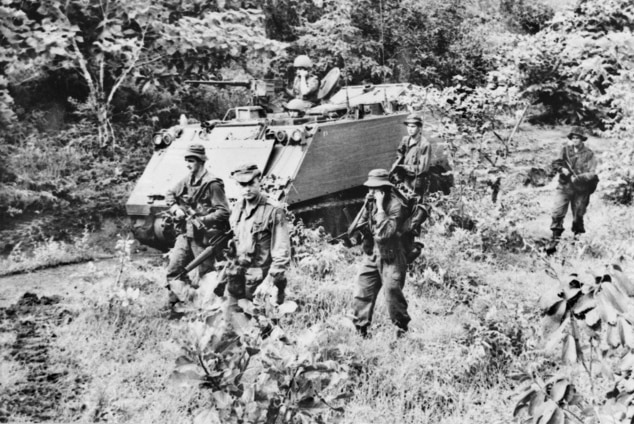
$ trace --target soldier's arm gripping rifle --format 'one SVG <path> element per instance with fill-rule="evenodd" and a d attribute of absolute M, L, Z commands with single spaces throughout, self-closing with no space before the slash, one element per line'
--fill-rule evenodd
<path fill-rule="evenodd" d="M 206 260 L 212 256 L 230 240 L 233 236 L 233 232 L 234 231 L 230 230 L 224 233 L 218 234 L 209 241 L 209 246 L 205 249 L 196 257 L 188 264 L 187 264 L 182 272 L 176 278 L 180 278 L 193 270 Z"/>

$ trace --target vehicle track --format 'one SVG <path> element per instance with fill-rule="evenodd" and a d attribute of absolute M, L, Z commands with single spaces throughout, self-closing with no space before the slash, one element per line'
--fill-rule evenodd
<path fill-rule="evenodd" d="M 13 340 L 8 344 L 0 345 L 0 354 L 3 361 L 16 364 L 24 376 L 11 385 L 0 389 L 0 422 L 8 422 L 18 417 L 36 422 L 48 421 L 56 418 L 60 411 L 60 407 L 80 395 L 87 377 L 74 375 L 70 378 L 72 363 L 57 364 L 52 360 L 56 327 L 67 325 L 75 316 L 60 305 L 61 296 L 40 296 L 27 291 L 15 304 L 5 308 L 0 308 L 0 334 L 15 335 L 13 339 L 4 337 L 0 340 Z"/>

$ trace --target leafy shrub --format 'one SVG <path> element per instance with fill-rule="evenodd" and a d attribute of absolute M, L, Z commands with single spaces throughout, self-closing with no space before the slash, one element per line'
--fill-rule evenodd
<path fill-rule="evenodd" d="M 195 422 L 272 422 L 326 422 L 325 417 L 342 410 L 333 403 L 348 395 L 339 391 L 348 379 L 347 365 L 330 360 L 323 360 L 320 354 L 314 355 L 291 343 L 277 323 L 283 314 L 293 311 L 288 302 L 275 311 L 265 306 L 241 300 L 240 304 L 251 319 L 238 312 L 227 315 L 221 310 L 212 311 L 203 321 L 197 321 L 189 324 L 190 334 L 183 349 L 185 354 L 176 360 L 177 369 L 172 375 L 171 380 L 183 384 L 196 383 L 210 391 L 213 405 L 198 412 Z"/>
<path fill-rule="evenodd" d="M 630 351 L 634 346 L 634 318 L 631 313 L 633 307 L 634 285 L 618 266 L 614 265 L 607 273 L 585 281 L 573 272 L 568 279 L 560 282 L 556 297 L 544 297 L 543 308 L 543 328 L 547 352 L 560 347 L 560 362 L 566 367 L 554 376 L 546 379 L 528 374 L 523 376 L 524 391 L 520 396 L 513 415 L 525 411 L 530 419 L 560 422 L 575 420 L 594 423 L 605 422 L 619 423 L 631 421 L 632 395 L 631 375 L 634 370 L 634 357 Z M 572 370 L 580 368 L 581 374 Z"/>
<path fill-rule="evenodd" d="M 513 52 L 505 72 L 516 75 L 516 83 L 530 100 L 542 104 L 547 108 L 544 118 L 555 120 L 559 119 L 610 128 L 629 114 L 618 89 L 608 90 L 615 84 L 625 82 L 621 75 L 627 71 L 634 54 L 631 30 L 634 26 L 634 6 L 628 0 L 614 0 L 608 1 L 591 0 L 582 2 L 575 10 L 557 13 L 547 28 L 533 36 L 519 37 L 519 42 Z"/>
<path fill-rule="evenodd" d="M 502 0 L 500 3 L 500 10 L 507 16 L 511 26 L 521 30 L 529 34 L 535 34 L 545 28 L 554 15 L 554 10 L 547 4 L 540 2 L 531 2 L 524 0 Z"/>

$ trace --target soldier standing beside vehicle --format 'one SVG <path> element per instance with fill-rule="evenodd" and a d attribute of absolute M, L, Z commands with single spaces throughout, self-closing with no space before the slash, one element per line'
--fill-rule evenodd
<path fill-rule="evenodd" d="M 431 145 L 427 139 L 422 134 L 422 118 L 413 114 L 408 116 L 404 123 L 407 127 L 408 135 L 403 137 L 397 149 L 397 159 L 392 167 L 392 173 L 405 184 L 408 189 L 422 198 L 426 194 L 428 187 L 428 172 L 430 167 L 432 150 Z"/>
<path fill-rule="evenodd" d="M 207 246 L 210 240 L 227 231 L 229 227 L 228 220 L 230 214 L 222 180 L 212 175 L 205 169 L 204 165 L 207 159 L 204 146 L 197 144 L 192 144 L 186 150 L 185 157 L 189 174 L 174 187 L 167 192 L 166 200 L 169 207 L 169 211 L 176 221 L 177 228 L 180 232 L 170 253 L 167 269 L 167 276 L 169 292 L 169 305 L 172 309 L 176 303 L 191 301 L 195 295 L 195 290 L 185 270 L 186 265 L 202 252 Z M 214 269 L 216 255 L 212 255 L 198 266 L 200 278 Z"/>
<path fill-rule="evenodd" d="M 572 231 L 575 236 L 585 233 L 584 218 L 591 194 L 595 191 L 598 183 L 598 177 L 596 173 L 597 160 L 593 151 L 586 147 L 584 143 L 587 139 L 584 129 L 580 127 L 574 127 L 567 136 L 568 142 L 562 149 L 558 157 L 553 163 L 553 168 L 559 175 L 558 186 L 555 193 L 552 215 L 552 223 L 550 228 L 552 232 L 552 239 L 545 252 L 552 255 L 555 251 L 564 229 L 563 225 L 569 204 L 572 212 Z"/>
<path fill-rule="evenodd" d="M 231 227 L 234 233 L 235 253 L 237 261 L 243 269 L 240 273 L 245 278 L 232 278 L 237 270 L 228 267 L 223 280 L 218 283 L 222 291 L 226 285 L 229 301 L 229 310 L 238 311 L 237 301 L 241 299 L 252 300 L 259 285 L 269 276 L 277 289 L 277 304 L 284 303 L 287 282 L 286 271 L 290 263 L 290 239 L 285 211 L 281 205 L 261 192 L 260 181 L 261 173 L 256 164 L 245 164 L 234 170 L 230 175 L 240 187 L 242 198 L 237 201 L 233 208 L 230 219 Z"/>
<path fill-rule="evenodd" d="M 422 120 L 420 116 L 413 114 L 408 116 L 404 123 L 407 127 L 408 135 L 403 137 L 397 149 L 397 159 L 392 166 L 391 175 L 407 195 L 414 211 L 406 225 L 407 228 L 403 229 L 403 243 L 406 252 L 407 262 L 410 263 L 421 254 L 422 244 L 415 241 L 415 237 L 420 234 L 420 227 L 429 214 L 423 203 L 424 196 L 428 194 L 429 184 L 429 174 L 432 151 L 431 143 L 422 135 Z"/>
<path fill-rule="evenodd" d="M 407 208 L 402 199 L 393 192 L 394 186 L 389 180 L 389 172 L 383 169 L 376 169 L 369 172 L 367 181 L 363 184 L 370 189 L 364 205 L 349 229 L 350 240 L 355 242 L 361 232 L 364 238 L 363 243 L 364 257 L 358 274 L 357 287 L 353 302 L 354 314 L 353 321 L 359 333 L 365 337 L 371 322 L 379 290 L 384 286 L 390 319 L 398 327 L 397 335 L 401 336 L 407 331 L 410 318 L 407 312 L 407 304 L 402 291 L 405 281 L 407 266 L 406 255 L 399 231 L 407 217 Z"/>

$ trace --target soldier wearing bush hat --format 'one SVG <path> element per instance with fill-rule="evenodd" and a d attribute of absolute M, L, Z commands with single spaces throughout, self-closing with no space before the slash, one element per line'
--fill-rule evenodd
<path fill-rule="evenodd" d="M 408 135 L 403 137 L 397 149 L 397 158 L 392 167 L 391 173 L 397 180 L 401 182 L 410 190 L 422 197 L 426 193 L 428 184 L 428 176 L 431 160 L 431 144 L 422 134 L 422 118 L 416 114 L 410 114 L 403 123 L 407 126 Z"/>
<path fill-rule="evenodd" d="M 187 147 L 185 154 L 185 159 L 189 158 L 193 158 L 197 159 L 201 162 L 205 162 L 207 159 L 204 146 L 200 144 L 192 144 Z"/>
<path fill-rule="evenodd" d="M 167 192 L 166 203 L 170 207 L 169 211 L 174 220 L 176 229 L 179 233 L 169 255 L 169 262 L 167 268 L 167 275 L 169 294 L 169 305 L 172 310 L 177 303 L 191 301 L 195 296 L 195 289 L 189 277 L 185 271 L 185 267 L 197 256 L 208 247 L 209 242 L 228 229 L 229 205 L 225 195 L 223 181 L 210 173 L 204 166 L 207 159 L 204 146 L 200 144 L 192 144 L 187 147 L 184 154 L 188 175 Z M 216 255 L 212 255 L 198 266 L 198 276 L 201 277 L 214 269 Z"/>
<path fill-rule="evenodd" d="M 370 189 L 364 205 L 347 232 L 354 243 L 359 235 L 363 237 L 363 249 L 365 254 L 361 263 L 357 280 L 357 288 L 353 299 L 354 317 L 353 322 L 361 335 L 366 336 L 371 322 L 378 293 L 383 285 L 391 321 L 398 327 L 397 334 L 402 335 L 407 331 L 410 318 L 407 312 L 407 304 L 402 291 L 405 280 L 407 267 L 406 254 L 401 240 L 400 231 L 407 217 L 407 208 L 402 199 L 393 192 L 393 185 L 389 180 L 389 172 L 384 169 L 375 169 L 369 172 L 367 181 L 363 184 Z"/>
<path fill-rule="evenodd" d="M 256 290 L 268 275 L 277 289 L 276 302 L 281 305 L 285 300 L 286 272 L 290 263 L 290 240 L 285 210 L 282 205 L 261 192 L 260 180 L 261 172 L 255 164 L 248 163 L 240 166 L 231 172 L 231 177 L 239 186 L 242 197 L 234 205 L 230 219 L 230 224 L 235 236 L 234 240 L 237 262 L 244 268 L 244 272 L 234 269 L 225 271 L 225 279 L 220 282 L 215 294 L 223 294 L 225 287 L 229 298 L 229 310 L 239 311 L 238 300 L 245 298 L 252 301 Z M 245 278 L 239 278 L 236 274 L 244 275 Z"/>
<path fill-rule="evenodd" d="M 597 160 L 593 151 L 586 147 L 584 143 L 587 139 L 586 131 L 581 127 L 572 127 L 567 136 L 568 140 L 561 150 L 556 160 L 553 161 L 553 169 L 559 174 L 558 185 L 555 194 L 552 213 L 552 221 L 551 226 L 552 236 L 550 244 L 546 247 L 546 253 L 550 254 L 554 253 L 564 230 L 563 224 L 569 205 L 572 213 L 572 232 L 576 236 L 585 232 L 584 218 L 591 194 L 595 191 L 599 180 L 596 172 Z"/>

